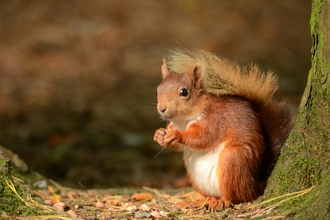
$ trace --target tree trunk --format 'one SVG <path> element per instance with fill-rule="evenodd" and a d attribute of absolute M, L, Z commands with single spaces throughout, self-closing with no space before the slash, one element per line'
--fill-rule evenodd
<path fill-rule="evenodd" d="M 312 5 L 312 11 L 310 23 L 311 27 L 312 45 L 312 66 L 308 76 L 308 82 L 304 93 L 302 99 L 294 128 L 282 150 L 281 155 L 270 179 L 265 195 L 278 196 L 308 188 L 314 186 L 312 191 L 298 198 L 290 200 L 282 204 L 279 209 L 279 212 L 288 216 L 299 219 L 330 219 L 330 118 L 330 35 L 330 0 L 313 0 Z"/>

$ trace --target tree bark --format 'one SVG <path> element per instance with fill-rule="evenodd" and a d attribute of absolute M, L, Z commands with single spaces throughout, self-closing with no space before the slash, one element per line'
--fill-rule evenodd
<path fill-rule="evenodd" d="M 301 190 L 309 187 L 314 186 L 312 191 L 301 197 L 289 201 L 280 206 L 279 212 L 297 219 L 330 219 L 330 106 L 330 33 L 330 0 L 313 0 L 312 5 L 312 12 L 310 21 L 312 41 L 312 66 L 308 76 L 308 81 L 301 102 L 295 125 L 282 151 L 279 159 L 268 184 L 266 191 L 266 195 L 274 197 Z"/>

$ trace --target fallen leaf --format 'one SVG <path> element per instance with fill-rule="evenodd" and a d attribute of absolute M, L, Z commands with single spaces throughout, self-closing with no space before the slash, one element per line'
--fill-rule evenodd
<path fill-rule="evenodd" d="M 120 208 L 122 210 L 127 210 L 127 209 L 129 205 L 128 203 L 123 203 Z"/>
<path fill-rule="evenodd" d="M 63 202 L 58 202 L 56 203 L 52 206 L 61 211 L 63 211 L 66 206 L 67 205 Z"/>
<path fill-rule="evenodd" d="M 137 210 L 137 206 L 135 205 L 132 205 L 128 206 L 126 210 L 129 211 L 133 211 Z"/>
<path fill-rule="evenodd" d="M 48 199 L 47 199 L 43 201 L 45 202 L 45 204 L 52 206 L 54 204 L 52 200 Z"/>
<path fill-rule="evenodd" d="M 138 209 L 144 211 L 150 211 L 151 209 L 148 205 L 144 204 L 143 204 L 139 206 Z"/>
<path fill-rule="evenodd" d="M 98 201 L 95 203 L 95 207 L 98 208 L 104 208 L 105 206 L 103 202 Z"/>
<path fill-rule="evenodd" d="M 107 200 L 106 203 L 108 205 L 115 206 L 119 205 L 120 201 L 118 200 Z"/>
<path fill-rule="evenodd" d="M 143 201 L 150 200 L 153 196 L 152 194 L 148 193 L 135 193 L 134 195 L 133 193 L 132 199 L 136 201 Z"/>
<path fill-rule="evenodd" d="M 155 218 L 162 218 L 161 214 L 159 214 L 161 213 L 157 211 L 153 211 L 149 214 Z"/>
<path fill-rule="evenodd" d="M 158 204 L 158 200 L 156 198 L 152 198 L 151 201 L 152 204 Z"/>
<path fill-rule="evenodd" d="M 77 218 L 77 214 L 72 210 L 68 210 L 67 213 L 73 218 Z"/>
<path fill-rule="evenodd" d="M 169 212 L 161 211 L 160 210 L 160 215 L 164 217 L 168 217 L 169 216 Z"/>

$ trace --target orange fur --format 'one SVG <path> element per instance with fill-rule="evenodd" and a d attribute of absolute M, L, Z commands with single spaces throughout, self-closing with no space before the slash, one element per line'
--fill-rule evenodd
<path fill-rule="evenodd" d="M 158 111 L 161 116 L 170 122 L 167 128 L 160 128 L 155 132 L 154 140 L 164 147 L 169 146 L 178 151 L 183 151 L 188 176 L 193 187 L 203 195 L 210 198 L 207 203 L 210 209 L 217 209 L 242 202 L 252 201 L 263 193 L 267 179 L 279 154 L 280 150 L 292 127 L 292 119 L 287 103 L 282 99 L 277 90 L 278 88 L 276 79 L 270 74 L 263 76 L 255 65 L 249 69 L 242 69 L 228 61 L 224 61 L 204 51 L 194 50 L 186 53 L 176 51 L 170 60 L 171 67 L 169 72 L 165 60 L 162 69 L 163 82 L 157 87 Z M 215 78 L 217 84 L 208 81 Z M 244 85 L 244 80 L 251 85 Z M 187 203 L 180 203 L 179 207 Z M 228 69 L 229 73 L 225 73 Z"/>

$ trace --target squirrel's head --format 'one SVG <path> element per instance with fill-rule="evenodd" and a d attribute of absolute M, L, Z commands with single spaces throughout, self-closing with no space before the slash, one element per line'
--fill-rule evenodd
<path fill-rule="evenodd" d="M 164 64 L 162 66 L 162 74 L 163 80 L 157 89 L 157 109 L 162 118 L 171 121 L 182 121 L 182 120 L 186 121 L 191 120 L 199 116 L 203 109 L 203 99 L 204 93 L 202 85 L 202 79 L 201 72 L 197 64 L 191 70 L 186 73 L 175 73 L 169 72 L 166 65 L 164 60 Z"/>

